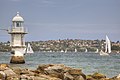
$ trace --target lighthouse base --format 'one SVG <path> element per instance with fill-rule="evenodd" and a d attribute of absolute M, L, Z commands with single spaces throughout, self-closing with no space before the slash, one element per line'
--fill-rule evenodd
<path fill-rule="evenodd" d="M 24 57 L 22 56 L 11 56 L 11 58 L 10 63 L 17 64 L 24 64 L 25 62 Z"/>

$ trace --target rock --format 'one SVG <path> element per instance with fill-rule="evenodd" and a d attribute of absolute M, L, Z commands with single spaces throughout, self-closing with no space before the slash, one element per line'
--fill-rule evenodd
<path fill-rule="evenodd" d="M 10 67 L 6 64 L 0 64 L 0 70 L 2 71 L 8 69 Z"/>
<path fill-rule="evenodd" d="M 83 74 L 81 69 L 71 69 L 67 72 L 69 72 L 69 74 L 71 74 L 75 79 L 80 76 L 81 77 L 85 79 L 86 80 L 86 76 L 87 75 Z"/>
<path fill-rule="evenodd" d="M 30 70 L 29 72 L 29 69 L 22 69 L 21 74 L 20 72 L 21 76 L 23 74 L 29 74 Z"/>
<path fill-rule="evenodd" d="M 93 75 L 87 75 L 86 78 L 86 80 L 96 80 L 91 76 Z"/>
<path fill-rule="evenodd" d="M 14 72 L 13 71 L 12 69 L 7 69 L 9 70 L 4 70 L 4 73 L 8 76 L 16 76 L 18 75 Z"/>
<path fill-rule="evenodd" d="M 83 73 L 81 69 L 77 69 L 68 67 L 62 64 L 51 64 L 39 65 L 37 69 L 35 70 L 24 69 L 16 68 L 11 69 L 7 64 L 0 64 L 0 80 L 120 80 L 120 73 L 119 75 L 112 78 L 106 78 L 106 76 L 100 73 L 95 73 L 91 75 L 87 75 L 87 76 Z"/>
<path fill-rule="evenodd" d="M 80 75 L 80 76 L 75 77 L 75 80 L 87 80 L 83 78 L 84 77 Z"/>
<path fill-rule="evenodd" d="M 20 80 L 34 80 L 29 76 L 25 75 L 21 75 L 20 78 Z"/>
<path fill-rule="evenodd" d="M 51 76 L 54 77 L 62 79 L 63 77 L 63 73 L 64 71 L 62 65 L 52 65 L 54 66 L 50 66 L 45 69 L 44 70 L 44 71 L 46 74 Z"/>
<path fill-rule="evenodd" d="M 39 71 L 42 73 L 43 73 L 52 77 L 54 77 L 67 80 L 73 80 L 71 79 L 77 80 L 81 80 L 79 79 L 84 80 L 86 79 L 86 75 L 81 72 L 83 71 L 79 69 L 75 69 L 68 67 L 64 66 L 66 65 L 60 64 L 49 64 L 47 65 L 38 65 L 40 66 L 36 69 Z M 78 79 L 75 79 L 76 78 Z"/>
<path fill-rule="evenodd" d="M 11 58 L 10 63 L 17 64 L 24 64 L 25 62 L 24 57 L 22 56 L 11 56 Z"/>
<path fill-rule="evenodd" d="M 9 76 L 9 78 L 8 76 L 6 80 L 20 80 L 20 77 L 18 76 Z"/>
<path fill-rule="evenodd" d="M 120 79 L 120 74 L 116 77 L 119 79 Z"/>
<path fill-rule="evenodd" d="M 95 79 L 99 79 L 106 78 L 106 76 L 100 73 L 95 73 L 91 76 Z"/>
<path fill-rule="evenodd" d="M 44 73 L 44 69 L 49 67 L 50 66 L 54 66 L 50 64 L 46 65 L 47 64 L 41 64 L 43 65 L 39 65 L 37 69 L 39 72 Z"/>
<path fill-rule="evenodd" d="M 5 80 L 6 80 L 7 76 L 3 71 L 0 71 L 0 79 Z"/>
<path fill-rule="evenodd" d="M 18 75 L 20 75 L 22 71 L 22 69 L 18 68 L 14 68 L 13 71 Z"/>
<path fill-rule="evenodd" d="M 117 76 L 115 76 L 109 79 L 110 80 L 120 80 L 120 74 Z"/>
<path fill-rule="evenodd" d="M 78 69 L 71 69 L 67 72 L 69 72 L 69 74 L 74 75 L 80 75 L 82 72 L 82 70 Z"/>
<path fill-rule="evenodd" d="M 64 74 L 64 80 L 73 80 L 75 78 L 67 72 Z"/>

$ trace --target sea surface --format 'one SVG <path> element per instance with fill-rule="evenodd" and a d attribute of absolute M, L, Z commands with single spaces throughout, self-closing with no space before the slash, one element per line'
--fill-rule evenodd
<path fill-rule="evenodd" d="M 97 53 L 74 53 L 70 52 L 66 53 L 55 52 L 51 53 L 53 52 L 36 52 L 33 54 L 27 54 L 25 55 L 25 59 L 26 63 L 24 64 L 11 64 L 9 63 L 11 54 L 9 52 L 3 53 L 0 52 L 0 63 L 6 63 L 12 66 L 13 67 L 19 67 L 24 68 L 35 69 L 37 68 L 39 64 L 66 64 L 64 65 L 69 66 L 73 68 L 77 68 L 82 69 L 83 73 L 88 74 L 93 74 L 95 72 L 99 72 L 104 74 L 108 77 L 112 77 L 117 75 L 120 74 L 120 54 L 110 54 L 110 56 L 101 56 Z"/>

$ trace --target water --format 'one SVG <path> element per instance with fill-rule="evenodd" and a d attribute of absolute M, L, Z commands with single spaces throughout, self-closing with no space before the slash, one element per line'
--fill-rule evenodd
<path fill-rule="evenodd" d="M 14 67 L 20 67 L 25 68 L 36 69 L 39 64 L 65 64 L 66 66 L 70 66 L 70 67 L 82 69 L 83 73 L 87 74 L 91 74 L 95 72 L 99 72 L 104 74 L 108 76 L 106 77 L 112 77 L 117 75 L 120 74 L 120 54 L 110 54 L 110 56 L 100 56 L 99 54 L 95 53 L 53 53 L 37 52 L 33 54 L 29 54 L 25 55 L 25 57 L 26 63 L 24 64 L 11 64 L 9 63 L 10 59 L 10 53 L 0 53 L 0 63 L 6 63 Z"/>

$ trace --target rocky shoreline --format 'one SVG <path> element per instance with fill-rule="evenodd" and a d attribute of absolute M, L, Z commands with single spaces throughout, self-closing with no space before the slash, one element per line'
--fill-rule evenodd
<path fill-rule="evenodd" d="M 83 73 L 81 69 L 77 69 L 65 66 L 66 65 L 60 64 L 45 64 L 39 65 L 37 69 L 33 70 L 28 69 L 14 68 L 13 68 L 7 64 L 0 64 L 0 80 L 120 80 L 120 74 L 117 76 L 111 78 L 107 78 L 104 74 L 98 73 L 94 73 L 90 75 L 87 75 Z"/>

